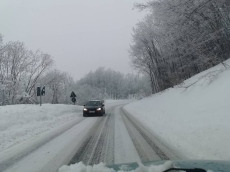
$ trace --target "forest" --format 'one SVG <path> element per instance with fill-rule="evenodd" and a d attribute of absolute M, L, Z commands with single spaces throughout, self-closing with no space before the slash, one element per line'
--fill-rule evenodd
<path fill-rule="evenodd" d="M 96 71 L 88 73 L 85 77 L 76 82 L 75 89 L 78 96 L 79 94 L 79 102 L 82 103 L 90 99 L 138 99 L 151 95 L 151 90 L 148 78 L 144 76 L 141 76 L 133 74 L 127 74 L 125 75 L 119 72 L 110 69 L 106 69 L 102 67 L 101 67 L 96 70 Z"/>
<path fill-rule="evenodd" d="M 130 55 L 133 67 L 138 70 L 148 75 L 149 80 L 150 80 L 152 93 L 156 93 L 181 83 L 185 80 L 200 72 L 220 63 L 222 63 L 225 67 L 229 67 L 223 62 L 229 58 L 230 48 L 230 1 L 226 0 L 156 0 L 150 0 L 143 4 L 135 4 L 135 8 L 141 11 L 145 11 L 148 13 L 143 20 L 136 24 L 133 30 L 132 41 L 130 48 Z"/>
<path fill-rule="evenodd" d="M 32 51 L 27 48 L 23 42 L 10 42 L 4 43 L 1 35 L 0 37 L 0 105 L 23 104 L 39 104 L 40 99 L 37 95 L 37 87 L 45 87 L 45 96 L 42 96 L 42 102 L 45 103 L 60 104 L 58 103 L 68 104 L 72 104 L 70 97 L 71 92 L 74 91 L 77 96 L 77 103 L 83 105 L 88 99 L 115 99 L 138 98 L 142 98 L 152 93 L 148 83 L 148 78 L 142 76 L 131 74 L 125 75 L 119 72 L 101 67 L 94 71 L 89 72 L 88 74 L 78 81 L 75 81 L 72 76 L 55 68 L 54 61 L 52 56 L 39 50 L 35 51 Z"/>
<path fill-rule="evenodd" d="M 90 99 L 121 99 L 132 98 L 139 99 L 157 93 L 181 83 L 192 76 L 220 63 L 227 68 L 230 67 L 223 62 L 229 58 L 230 50 L 230 1 L 225 0 L 150 0 L 143 3 L 138 3 L 134 4 L 134 9 L 146 12 L 146 16 L 134 26 L 129 50 L 132 67 L 136 70 L 137 74 L 123 74 L 114 70 L 101 67 L 94 71 L 91 71 L 76 82 L 71 75 L 55 68 L 53 57 L 49 54 L 45 53 L 40 50 L 34 51 L 29 50 L 23 42 L 4 42 L 2 34 L 0 37 L 0 105 L 21 104 L 35 104 L 40 102 L 37 96 L 37 87 L 41 86 L 46 88 L 46 95 L 42 97 L 42 102 L 55 104 L 62 103 L 71 104 L 70 94 L 73 90 L 77 96 L 77 103 L 81 104 Z"/>
<path fill-rule="evenodd" d="M 54 61 L 51 55 L 43 52 L 39 50 L 35 51 L 28 50 L 23 42 L 10 42 L 4 43 L 1 34 L 0 36 L 0 105 L 19 104 L 29 104 L 38 103 L 37 91 L 37 87 L 45 86 L 47 91 L 47 96 L 45 96 L 43 101 L 48 103 L 55 103 L 64 102 L 65 96 L 64 92 L 68 89 L 70 84 L 74 82 L 72 78 L 66 73 L 58 70 L 54 68 Z"/>

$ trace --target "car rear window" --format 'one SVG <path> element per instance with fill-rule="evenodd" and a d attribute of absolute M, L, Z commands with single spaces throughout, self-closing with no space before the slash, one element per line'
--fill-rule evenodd
<path fill-rule="evenodd" d="M 86 103 L 86 106 L 97 106 L 101 105 L 101 102 L 99 101 L 90 101 Z"/>

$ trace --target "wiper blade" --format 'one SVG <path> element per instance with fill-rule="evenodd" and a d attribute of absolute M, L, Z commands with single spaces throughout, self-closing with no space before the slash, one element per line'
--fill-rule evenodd
<path fill-rule="evenodd" d="M 208 172 L 206 170 L 198 168 L 193 169 L 189 169 L 175 168 L 171 168 L 162 172 L 167 172 L 175 170 L 173 171 L 179 171 L 192 172 Z"/>

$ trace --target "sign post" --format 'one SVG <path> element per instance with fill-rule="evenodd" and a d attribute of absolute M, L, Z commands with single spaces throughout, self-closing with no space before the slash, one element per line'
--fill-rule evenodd
<path fill-rule="evenodd" d="M 74 104 L 75 106 L 76 101 L 76 97 L 77 97 L 75 93 L 74 94 L 73 90 L 70 96 L 71 100 Z"/>
<path fill-rule="evenodd" d="M 45 94 L 45 85 L 44 87 L 40 88 L 42 87 L 37 87 L 37 96 L 40 96 L 40 107 L 42 104 L 42 96 L 46 95 Z"/>

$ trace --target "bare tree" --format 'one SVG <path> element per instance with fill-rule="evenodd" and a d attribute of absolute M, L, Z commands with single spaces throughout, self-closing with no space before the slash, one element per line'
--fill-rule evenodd
<path fill-rule="evenodd" d="M 0 89 L 1 94 L 0 99 L 0 103 L 3 104 L 28 103 L 35 102 L 29 99 L 32 98 L 34 101 L 35 91 L 36 93 L 35 86 L 39 78 L 52 66 L 53 62 L 51 56 L 47 54 L 40 51 L 34 52 L 27 50 L 23 42 L 11 42 L 3 44 L 0 38 L 0 84 L 1 82 Z M 26 100 L 23 99 L 25 96 Z"/>
<path fill-rule="evenodd" d="M 33 52 L 29 52 L 31 53 L 31 63 L 27 70 L 27 76 L 25 92 L 32 96 L 36 95 L 35 94 L 33 91 L 37 83 L 39 78 L 47 71 L 52 67 L 53 61 L 50 55 L 42 52 L 40 51 L 38 51 L 34 53 Z"/>

